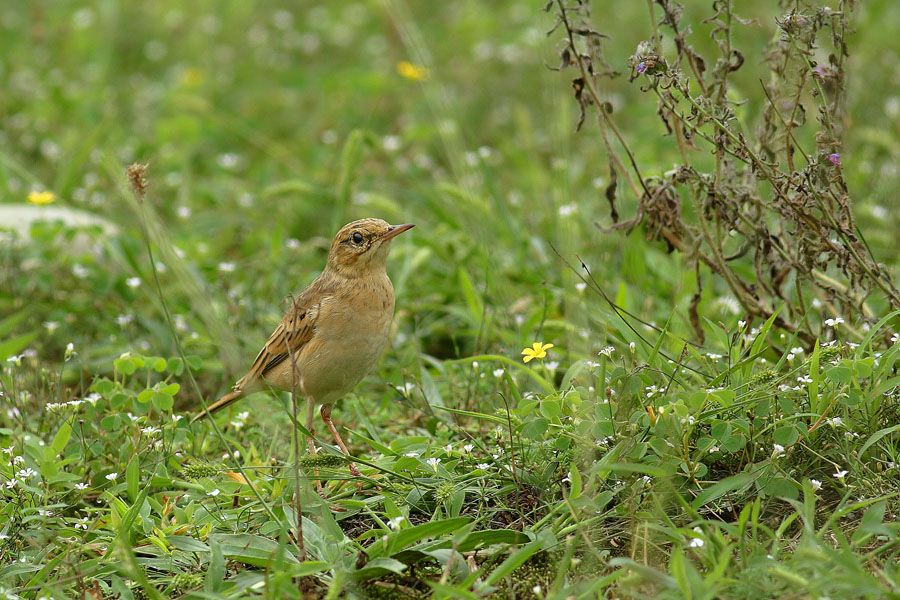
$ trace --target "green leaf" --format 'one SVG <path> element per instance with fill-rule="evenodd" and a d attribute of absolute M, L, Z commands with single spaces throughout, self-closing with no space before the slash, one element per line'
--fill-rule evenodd
<path fill-rule="evenodd" d="M 705 489 L 697 496 L 691 504 L 692 508 L 696 510 L 708 503 L 719 498 L 728 493 L 748 486 L 755 482 L 764 472 L 764 468 L 759 468 L 754 471 L 741 473 L 728 477 Z"/>
<path fill-rule="evenodd" d="M 852 369 L 842 363 L 836 366 L 831 367 L 826 370 L 824 374 L 826 379 L 838 385 L 847 384 L 851 382 L 852 378 Z"/>
<path fill-rule="evenodd" d="M 174 400 L 172 396 L 162 392 L 153 392 L 153 405 L 160 410 L 165 411 L 169 411 L 173 408 L 174 404 Z"/>
<path fill-rule="evenodd" d="M 20 351 L 28 346 L 37 336 L 37 332 L 32 332 L 8 339 L 0 344 L 0 361 L 4 361 L 11 356 L 15 355 Z"/>
<path fill-rule="evenodd" d="M 884 437 L 896 431 L 900 431 L 900 424 L 881 429 L 870 436 L 860 449 L 858 453 L 859 458 L 861 459 L 867 450 Z"/>
<path fill-rule="evenodd" d="M 793 445 L 799 438 L 799 433 L 796 427 L 792 425 L 787 425 L 775 429 L 773 433 L 773 439 L 775 443 L 785 446 L 785 447 Z"/>
<path fill-rule="evenodd" d="M 204 591 L 214 593 L 220 591 L 224 582 L 225 572 L 225 561 L 221 546 L 213 535 L 209 540 L 209 546 L 211 554 L 209 564 L 204 582 Z"/>
<path fill-rule="evenodd" d="M 72 434 L 72 428 L 69 421 L 64 421 L 57 432 L 52 441 L 50 446 L 55 456 L 58 456 L 62 454 Z"/>
<path fill-rule="evenodd" d="M 397 574 L 401 574 L 407 569 L 407 565 L 400 561 L 392 558 L 385 557 L 381 557 L 370 561 L 362 568 L 353 573 L 354 579 L 361 580 L 379 577 L 389 572 Z"/>
<path fill-rule="evenodd" d="M 259 567 L 269 567 L 274 565 L 280 554 L 280 560 L 299 565 L 297 558 L 288 551 L 286 547 L 280 545 L 274 540 L 257 535 L 249 534 L 211 534 L 210 543 L 214 541 L 220 546 L 223 556 L 239 562 Z"/>
<path fill-rule="evenodd" d="M 136 457 L 132 457 L 129 462 L 126 468 L 126 489 L 129 496 L 134 502 L 137 498 L 139 493 L 140 471 L 139 461 Z"/>
<path fill-rule="evenodd" d="M 561 404 L 558 398 L 545 398 L 540 404 L 540 410 L 543 415 L 544 416 L 551 421 L 558 422 L 559 418 L 562 413 L 562 409 Z"/>
<path fill-rule="evenodd" d="M 461 541 L 455 550 L 462 552 L 466 552 L 478 550 L 494 545 L 501 544 L 506 544 L 515 545 L 527 543 L 531 539 L 526 535 L 517 531 L 506 529 L 501 529 L 497 530 L 488 530 L 472 532 Z"/>
<path fill-rule="evenodd" d="M 473 520 L 468 517 L 458 517 L 444 520 L 432 521 L 401 530 L 390 534 L 372 544 L 366 551 L 371 559 L 395 554 L 426 538 L 432 538 L 452 532 Z"/>
<path fill-rule="evenodd" d="M 467 272 L 461 266 L 458 270 L 458 278 L 459 288 L 463 296 L 472 319 L 472 323 L 476 325 L 480 323 L 484 315 L 483 310 L 483 302 L 475 288 L 473 283 Z"/>
<path fill-rule="evenodd" d="M 522 436 L 532 440 L 541 440 L 549 427 L 549 422 L 547 418 L 539 417 L 530 420 L 523 424 L 520 431 Z"/>
<path fill-rule="evenodd" d="M 175 375 L 181 375 L 183 371 L 184 367 L 184 363 L 181 358 L 177 357 L 173 357 L 168 360 L 166 369 L 171 373 Z"/>
<path fill-rule="evenodd" d="M 11 315 L 0 321 L 0 336 L 5 336 L 12 332 L 14 328 L 26 318 L 28 313 L 24 308 L 18 312 Z"/>
<path fill-rule="evenodd" d="M 872 374 L 874 362 L 874 357 L 865 357 L 867 358 L 859 359 L 854 361 L 854 370 L 858 378 L 867 378 Z"/>
<path fill-rule="evenodd" d="M 489 586 L 492 586 L 524 564 L 528 559 L 542 549 L 542 540 L 536 539 L 514 552 L 505 560 L 485 579 L 484 583 Z"/>
<path fill-rule="evenodd" d="M 780 477 L 772 477 L 759 486 L 760 491 L 766 495 L 781 498 L 796 499 L 799 495 L 800 489 L 798 485 L 788 478 Z"/>
<path fill-rule="evenodd" d="M 731 389 L 720 389 L 711 393 L 710 396 L 718 402 L 722 407 L 727 408 L 731 406 L 735 399 L 735 392 Z"/>

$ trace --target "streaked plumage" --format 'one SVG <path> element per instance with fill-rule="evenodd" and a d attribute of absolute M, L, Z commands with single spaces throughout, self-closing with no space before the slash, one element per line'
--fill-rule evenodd
<path fill-rule="evenodd" d="M 385 265 L 391 239 L 413 225 L 392 226 L 383 220 L 370 218 L 351 222 L 340 229 L 332 243 L 325 269 L 313 283 L 299 294 L 244 376 L 235 385 L 233 390 L 208 407 L 208 413 L 216 412 L 248 394 L 271 388 L 299 393 L 312 403 L 322 404 L 322 416 L 342 450 L 347 451 L 330 419 L 331 406 L 341 397 L 352 390 L 374 365 L 387 344 L 394 307 L 394 293 Z M 209 414 L 203 411 L 195 420 Z"/>

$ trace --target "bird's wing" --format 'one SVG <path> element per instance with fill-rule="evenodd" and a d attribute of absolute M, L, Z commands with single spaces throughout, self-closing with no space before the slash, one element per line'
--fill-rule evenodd
<path fill-rule="evenodd" d="M 264 377 L 267 372 L 286 360 L 292 355 L 296 356 L 315 334 L 316 323 L 322 304 L 330 299 L 333 286 L 329 285 L 321 280 L 317 280 L 294 300 L 290 308 L 258 354 L 248 372 L 237 384 L 235 388 L 243 388 L 245 384 Z"/>

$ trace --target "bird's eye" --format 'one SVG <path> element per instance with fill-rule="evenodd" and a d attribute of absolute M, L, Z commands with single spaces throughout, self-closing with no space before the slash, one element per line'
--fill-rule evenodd
<path fill-rule="evenodd" d="M 364 240 L 363 235 L 359 232 L 357 231 L 352 234 L 351 239 L 354 244 L 361 244 Z"/>

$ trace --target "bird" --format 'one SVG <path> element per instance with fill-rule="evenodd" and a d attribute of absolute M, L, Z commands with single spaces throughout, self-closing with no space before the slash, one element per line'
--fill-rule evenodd
<path fill-rule="evenodd" d="M 374 366 L 388 343 L 395 302 L 394 289 L 385 269 L 391 241 L 397 236 L 413 228 L 413 224 L 392 225 L 380 218 L 364 218 L 342 226 L 332 241 L 324 270 L 312 283 L 298 294 L 244 376 L 237 381 L 231 390 L 193 418 L 194 422 L 222 409 L 250 394 L 269 389 L 287 391 L 304 397 L 307 403 L 306 427 L 313 434 L 314 407 L 321 404 L 320 416 L 344 455 L 350 454 L 331 417 L 333 405 L 353 389 Z M 360 476 L 358 468 L 350 461 L 350 470 L 353 476 Z M 314 441 L 308 438 L 310 452 L 315 453 Z"/>

